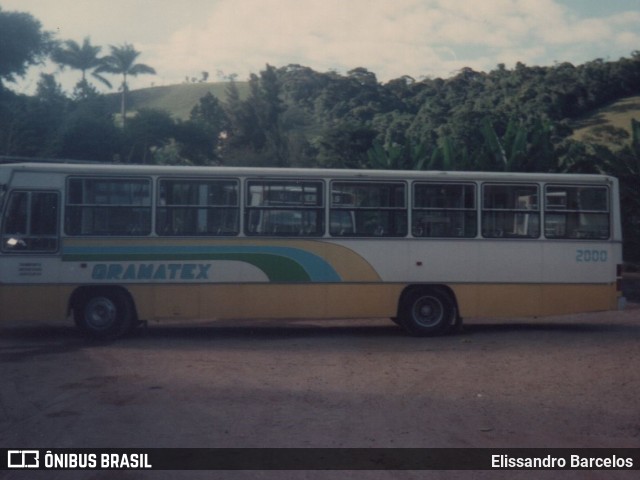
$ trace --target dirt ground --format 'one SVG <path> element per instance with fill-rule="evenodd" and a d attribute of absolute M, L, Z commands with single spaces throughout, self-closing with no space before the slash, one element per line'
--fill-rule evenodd
<path fill-rule="evenodd" d="M 82 338 L 72 326 L 6 325 L 0 327 L 0 443 L 3 448 L 213 447 L 640 447 L 640 304 L 631 303 L 625 311 L 534 319 L 480 319 L 467 321 L 462 334 L 433 338 L 411 338 L 389 320 L 311 321 L 214 322 L 206 326 L 150 326 L 147 332 L 111 343 L 93 343 Z M 635 478 L 635 472 L 321 472 L 14 472 L 0 472 L 6 478 L 274 478 L 403 478 Z"/>

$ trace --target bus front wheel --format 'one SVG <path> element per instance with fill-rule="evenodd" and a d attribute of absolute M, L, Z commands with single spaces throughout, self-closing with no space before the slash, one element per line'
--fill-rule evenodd
<path fill-rule="evenodd" d="M 74 308 L 74 318 L 77 326 L 86 334 L 97 339 L 113 339 L 121 336 L 128 332 L 133 324 L 133 310 L 130 300 L 124 292 L 117 290 L 103 289 L 89 291 L 79 298 Z"/>
<path fill-rule="evenodd" d="M 401 325 L 411 334 L 415 336 L 426 336 L 442 334 L 448 331 L 457 315 L 455 302 L 448 293 L 442 289 L 434 287 L 428 287 L 415 289 L 406 293 L 401 301 L 399 312 L 399 320 Z"/>

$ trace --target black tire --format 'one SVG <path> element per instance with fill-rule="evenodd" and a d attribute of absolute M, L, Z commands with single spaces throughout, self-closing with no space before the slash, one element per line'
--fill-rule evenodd
<path fill-rule="evenodd" d="M 74 321 L 83 333 L 95 339 L 106 340 L 114 339 L 122 336 L 129 332 L 133 326 L 134 312 L 133 307 L 127 295 L 122 291 L 115 289 L 98 289 L 88 292 L 79 299 L 74 308 Z"/>
<path fill-rule="evenodd" d="M 456 321 L 457 313 L 455 302 L 448 293 L 439 288 L 431 287 L 413 289 L 403 296 L 399 310 L 399 321 L 408 333 L 415 336 L 432 336 L 446 333 Z"/>

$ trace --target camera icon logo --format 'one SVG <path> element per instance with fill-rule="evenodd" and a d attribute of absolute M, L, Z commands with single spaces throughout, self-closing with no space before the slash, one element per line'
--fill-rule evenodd
<path fill-rule="evenodd" d="M 7 467 L 16 469 L 23 468 L 39 468 L 39 456 L 40 452 L 37 450 L 8 450 L 7 455 Z"/>

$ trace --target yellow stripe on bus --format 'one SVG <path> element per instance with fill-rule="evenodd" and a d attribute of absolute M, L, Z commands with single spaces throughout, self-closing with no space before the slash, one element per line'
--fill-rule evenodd
<path fill-rule="evenodd" d="M 460 285 L 451 285 L 459 304 L 460 312 L 463 317 L 496 317 L 519 316 L 537 316 L 556 315 L 594 311 L 616 310 L 618 296 L 615 284 L 462 284 Z"/>
<path fill-rule="evenodd" d="M 257 284 L 146 284 L 124 285 L 132 295 L 140 320 L 181 319 L 288 318 L 343 318 L 394 317 L 397 313 L 398 301 L 406 284 L 359 283 L 317 284 Z M 615 284 L 589 285 L 567 284 L 451 284 L 462 317 L 543 316 L 616 309 L 618 297 Z M 0 285 L 0 321 L 11 321 L 18 318 L 26 320 L 53 321 L 66 319 L 68 298 L 77 286 L 69 285 Z M 25 297 L 35 301 L 24 302 Z"/>

